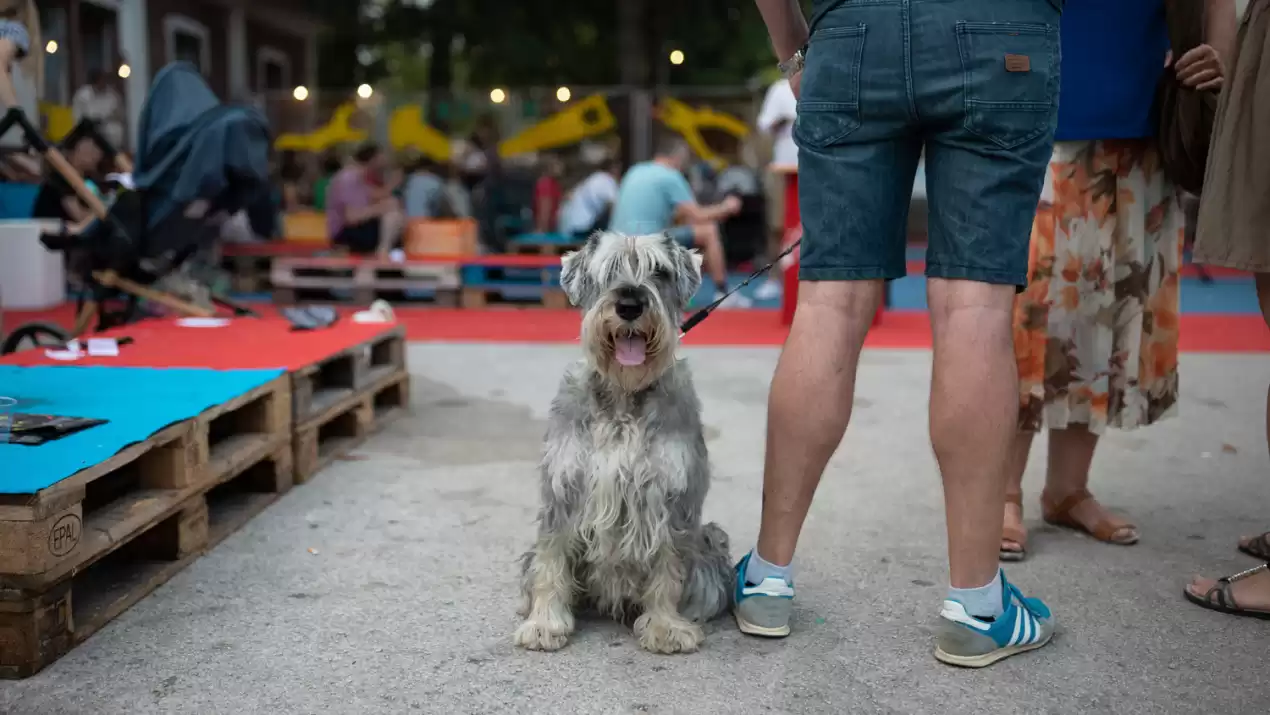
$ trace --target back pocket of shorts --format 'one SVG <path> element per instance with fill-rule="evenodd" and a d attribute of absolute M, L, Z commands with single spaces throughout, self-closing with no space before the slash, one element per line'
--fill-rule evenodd
<path fill-rule="evenodd" d="M 859 92 L 860 88 L 860 75 L 866 29 L 864 24 L 826 28 L 815 31 L 809 43 L 801 80 L 800 95 L 793 134 L 799 147 L 826 148 L 842 141 L 860 126 Z"/>
<path fill-rule="evenodd" d="M 966 114 L 965 128 L 1005 149 L 1014 148 L 1043 134 L 1051 127 L 1057 103 L 1060 52 L 1058 28 L 1049 24 L 959 22 L 956 29 L 963 70 Z"/>

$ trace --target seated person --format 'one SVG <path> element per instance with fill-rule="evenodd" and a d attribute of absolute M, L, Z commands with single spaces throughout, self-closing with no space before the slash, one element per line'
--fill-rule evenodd
<path fill-rule="evenodd" d="M 559 230 L 563 233 L 583 238 L 598 230 L 604 230 L 607 226 L 612 207 L 618 195 L 622 166 L 620 161 L 611 160 L 602 168 L 596 170 L 574 188 L 561 208 L 559 216 Z"/>
<path fill-rule="evenodd" d="M 534 184 L 532 209 L 535 233 L 554 233 L 563 193 L 560 179 L 564 170 L 563 163 L 560 158 L 549 153 L 545 158 L 542 173 Z"/>
<path fill-rule="evenodd" d="M 453 217 L 453 212 L 448 206 L 444 181 L 439 175 L 436 164 L 425 157 L 420 157 L 411 163 L 409 175 L 404 184 L 403 200 L 405 215 L 408 219 L 436 219 Z"/>
<path fill-rule="evenodd" d="M 330 181 L 343 167 L 340 157 L 333 153 L 329 153 L 322 160 L 321 171 L 312 188 L 312 201 L 314 208 L 320 211 L 324 211 L 326 207 L 326 196 Z"/>
<path fill-rule="evenodd" d="M 692 149 L 681 139 L 673 137 L 661 142 L 654 159 L 632 166 L 622 179 L 612 213 L 609 230 L 628 235 L 638 235 L 665 232 L 686 247 L 699 247 L 704 255 L 704 266 L 714 284 L 717 299 L 727 292 L 727 268 L 718 222 L 740 211 L 741 201 L 734 196 L 729 196 L 719 203 L 711 206 L 702 206 L 697 203 L 683 171 L 692 158 Z M 749 307 L 752 303 L 747 297 L 736 293 L 719 307 Z"/>
<path fill-rule="evenodd" d="M 61 175 L 50 169 L 38 192 L 33 208 L 33 219 L 56 219 L 66 222 L 72 232 L 78 232 L 94 218 L 91 211 L 76 194 L 70 185 Z M 71 166 L 83 176 L 90 189 L 96 188 L 87 178 L 97 170 L 103 158 L 103 153 L 96 141 L 88 137 L 80 137 L 67 151 L 66 157 Z M 101 191 L 95 191 L 99 198 Z"/>
<path fill-rule="evenodd" d="M 404 218 L 400 202 L 393 194 L 398 185 L 387 179 L 387 157 L 376 144 L 370 143 L 360 148 L 354 156 L 354 162 L 340 171 L 333 177 L 327 190 L 326 211 L 328 234 L 334 244 L 346 246 L 352 254 L 376 254 L 379 258 L 387 260 L 400 239 L 404 225 Z"/>

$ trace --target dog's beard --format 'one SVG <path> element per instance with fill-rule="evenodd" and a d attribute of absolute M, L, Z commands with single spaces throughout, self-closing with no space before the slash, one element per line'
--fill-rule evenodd
<path fill-rule="evenodd" d="M 583 322 L 582 341 L 587 358 L 591 367 L 626 392 L 638 391 L 652 384 L 671 364 L 677 339 L 673 326 L 669 328 L 652 305 L 637 321 L 629 322 L 619 319 L 610 304 L 600 304 L 589 310 Z"/>

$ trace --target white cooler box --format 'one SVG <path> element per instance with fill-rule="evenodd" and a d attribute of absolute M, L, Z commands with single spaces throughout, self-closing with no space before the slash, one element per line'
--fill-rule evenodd
<path fill-rule="evenodd" d="M 40 233 L 59 231 L 59 221 L 0 221 L 0 308 L 9 310 L 50 308 L 63 303 L 67 297 L 63 253 L 47 250 L 40 241 Z"/>

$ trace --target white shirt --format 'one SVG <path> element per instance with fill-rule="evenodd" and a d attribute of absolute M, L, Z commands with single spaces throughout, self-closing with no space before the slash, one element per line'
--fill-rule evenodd
<path fill-rule="evenodd" d="M 618 181 L 607 171 L 596 171 L 575 187 L 561 207 L 559 215 L 559 226 L 562 233 L 581 233 L 591 229 L 604 210 L 610 206 L 617 198 L 619 187 Z"/>
<path fill-rule="evenodd" d="M 766 94 L 756 121 L 759 130 L 772 135 L 774 139 L 772 164 L 797 166 L 798 151 L 792 135 L 793 125 L 797 112 L 797 101 L 787 79 L 781 79 L 770 86 Z M 778 130 L 774 131 L 775 126 L 781 122 L 785 124 Z"/>
<path fill-rule="evenodd" d="M 99 92 L 91 85 L 85 85 L 75 92 L 72 102 L 73 115 L 76 121 L 87 118 L 100 122 L 116 118 L 121 102 L 119 95 L 111 87 Z"/>
<path fill-rule="evenodd" d="M 122 102 L 120 95 L 111 87 L 99 92 L 90 83 L 77 90 L 72 99 L 72 112 L 76 123 L 86 118 L 96 121 L 103 138 L 117 148 L 122 148 L 123 134 L 122 124 L 119 120 L 119 113 Z"/>

